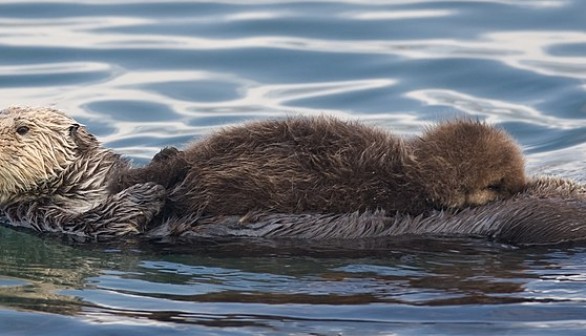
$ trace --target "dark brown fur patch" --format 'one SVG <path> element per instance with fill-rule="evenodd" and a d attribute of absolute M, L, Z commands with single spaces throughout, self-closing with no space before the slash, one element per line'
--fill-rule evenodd
<path fill-rule="evenodd" d="M 336 119 L 324 118 L 292 118 L 282 121 L 263 121 L 220 131 L 202 142 L 194 144 L 185 151 L 185 156 L 190 168 L 185 180 L 172 191 L 171 198 L 176 204 L 179 212 L 202 212 L 214 214 L 241 214 L 253 210 L 263 210 L 293 213 L 305 211 L 316 212 L 339 212 L 383 208 L 393 211 L 419 212 L 427 206 L 421 192 L 421 186 L 408 180 L 405 170 L 409 158 L 400 139 L 384 131 L 352 122 L 344 122 Z"/>
<path fill-rule="evenodd" d="M 400 242 L 400 238 L 417 237 L 480 237 L 502 243 L 525 246 L 561 244 L 586 241 L 586 190 L 584 185 L 567 180 L 547 178 L 541 178 L 529 182 L 525 190 L 505 200 L 500 200 L 481 206 L 454 211 L 433 211 L 425 216 L 413 216 L 401 214 L 389 214 L 384 211 L 336 214 L 304 214 L 256 213 L 243 216 L 193 216 L 189 218 L 173 218 L 149 232 L 148 237 L 173 241 L 173 237 L 188 241 L 192 239 L 219 239 L 288 238 L 287 242 L 296 242 L 303 246 L 338 244 L 345 249 L 349 247 L 356 248 L 358 242 L 367 244 L 369 248 L 386 249 Z"/>

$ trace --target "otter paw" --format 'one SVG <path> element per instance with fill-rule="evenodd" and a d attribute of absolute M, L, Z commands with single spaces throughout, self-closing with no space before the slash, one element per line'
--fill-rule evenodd
<path fill-rule="evenodd" d="M 153 157 L 152 161 L 155 162 L 163 162 L 167 161 L 178 154 L 180 152 L 177 148 L 173 147 L 166 147 L 163 149 Z"/>
<path fill-rule="evenodd" d="M 134 185 L 124 190 L 117 194 L 120 200 L 121 207 L 126 213 L 127 220 L 131 222 L 139 228 L 143 227 L 158 214 L 162 210 L 165 203 L 166 195 L 166 189 L 162 186 L 148 181 L 147 183 Z"/>
<path fill-rule="evenodd" d="M 151 182 L 145 182 L 147 183 L 136 184 L 120 192 L 127 200 L 141 207 L 146 207 L 150 210 L 158 213 L 165 203 L 166 189 L 161 185 Z"/>

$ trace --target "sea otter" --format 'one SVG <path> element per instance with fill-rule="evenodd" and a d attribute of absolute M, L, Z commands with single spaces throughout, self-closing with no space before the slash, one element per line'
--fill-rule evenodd
<path fill-rule="evenodd" d="M 174 149 L 163 149 L 146 168 L 132 169 L 127 160 L 105 148 L 84 127 L 55 109 L 13 107 L 0 112 L 0 206 L 14 226 L 86 236 L 114 236 L 147 232 L 146 237 L 174 236 L 185 237 L 211 237 L 226 236 L 278 238 L 283 237 L 322 239 L 353 239 L 359 237 L 393 237 L 406 234 L 423 235 L 479 236 L 517 244 L 545 244 L 585 239 L 586 235 L 586 187 L 561 179 L 532 179 L 521 192 L 480 206 L 453 210 L 431 210 L 427 214 L 415 216 L 405 213 L 393 213 L 383 210 L 333 214 L 306 213 L 294 214 L 264 212 L 248 213 L 243 216 L 214 216 L 195 211 L 186 216 L 175 214 L 161 222 L 153 220 L 160 215 L 165 202 L 174 202 L 167 197 L 166 186 L 181 184 L 180 175 L 189 173 L 189 168 L 181 158 L 187 157 L 185 153 Z M 449 123 L 407 143 L 404 148 L 415 153 L 410 159 L 416 162 L 417 156 L 443 148 L 443 137 L 433 134 L 447 128 L 448 135 L 453 124 Z M 118 191 L 112 192 L 112 181 L 118 182 L 122 177 L 142 177 L 161 170 L 161 165 L 176 173 L 156 176 L 156 180 L 133 184 Z M 467 144 L 465 131 L 457 137 L 460 143 Z M 437 143 L 432 145 L 426 137 L 436 138 Z M 210 144 L 204 140 L 205 148 Z"/>
<path fill-rule="evenodd" d="M 300 242 L 304 245 L 332 243 L 336 246 L 347 246 L 357 241 L 362 246 L 389 246 L 389 242 L 408 237 L 463 237 L 487 239 L 495 242 L 521 246 L 548 245 L 586 241 L 586 186 L 566 179 L 549 177 L 531 178 L 523 191 L 507 199 L 497 200 L 484 205 L 457 210 L 432 211 L 426 215 L 391 214 L 384 211 L 372 211 L 336 214 L 289 214 L 260 212 L 239 216 L 202 216 L 194 215 L 189 219 L 175 217 L 147 232 L 146 236 L 152 239 L 187 243 L 204 239 L 249 239 L 253 238 L 284 239 L 290 243 Z"/>
<path fill-rule="evenodd" d="M 51 231 L 93 236 L 106 235 L 120 235 L 143 232 L 145 227 L 161 210 L 165 202 L 166 190 L 161 186 L 151 182 L 136 184 L 115 193 L 109 192 L 106 187 L 112 174 L 117 171 L 130 169 L 129 162 L 101 145 L 94 136 L 87 132 L 86 128 L 59 111 L 49 108 L 11 107 L 0 112 L 0 208 L 12 223 L 42 231 Z"/>
<path fill-rule="evenodd" d="M 430 129 L 420 137 L 405 141 L 386 131 L 354 122 L 348 122 L 330 117 L 295 117 L 282 120 L 271 120 L 251 123 L 222 130 L 201 141 L 193 143 L 184 150 L 166 149 L 159 153 L 148 167 L 122 171 L 112 180 L 111 191 L 117 192 L 134 184 L 152 181 L 165 186 L 169 191 L 168 205 L 174 214 L 184 216 L 195 213 L 210 215 L 242 215 L 256 210 L 286 213 L 341 213 L 382 209 L 389 213 L 399 212 L 417 215 L 433 209 L 460 208 L 482 204 L 520 192 L 525 184 L 523 157 L 518 145 L 503 131 L 480 122 L 461 120 L 444 123 Z"/>
<path fill-rule="evenodd" d="M 345 122 L 331 117 L 309 118 L 291 118 L 281 121 L 265 121 L 224 130 L 181 151 L 165 148 L 146 168 L 131 169 L 127 160 L 105 148 L 82 126 L 56 109 L 13 107 L 0 113 L 0 133 L 4 148 L 0 156 L 0 205 L 10 220 L 25 222 L 36 229 L 88 233 L 92 234 L 140 232 L 158 214 L 165 202 L 168 211 L 158 217 L 171 213 L 175 216 L 245 214 L 251 211 L 340 213 L 381 209 L 391 213 L 419 214 L 434 208 L 458 208 L 481 204 L 519 192 L 524 186 L 523 160 L 519 148 L 504 132 L 478 122 L 459 121 L 432 128 L 421 137 L 406 143 L 388 132 L 353 122 Z"/>

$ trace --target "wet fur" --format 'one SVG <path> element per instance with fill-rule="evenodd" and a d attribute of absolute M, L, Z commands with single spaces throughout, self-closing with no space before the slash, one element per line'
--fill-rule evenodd
<path fill-rule="evenodd" d="M 263 121 L 222 130 L 203 140 L 192 144 L 183 151 L 170 148 L 162 150 L 147 167 L 122 172 L 112 181 L 111 190 L 117 191 L 136 183 L 153 180 L 169 189 L 169 210 L 175 214 L 188 215 L 195 213 L 215 215 L 242 214 L 255 210 L 288 213 L 316 212 L 327 213 L 341 213 L 382 209 L 390 213 L 394 212 L 420 214 L 433 209 L 458 208 L 483 204 L 499 198 L 506 198 L 522 190 L 525 181 L 523 157 L 518 146 L 506 133 L 482 123 L 462 120 L 430 128 L 423 136 L 405 142 L 389 132 L 355 122 L 346 122 L 331 117 L 297 118 Z"/>
<path fill-rule="evenodd" d="M 128 161 L 102 146 L 84 127 L 59 111 L 48 108 L 11 107 L 0 112 L 0 140 L 2 147 L 0 154 L 0 207 L 13 225 L 29 227 L 38 231 L 65 232 L 84 236 L 119 235 L 142 232 L 147 224 L 163 207 L 165 195 L 164 188 L 151 182 L 134 185 L 115 193 L 106 189 L 109 179 L 115 172 L 129 169 Z"/>
<path fill-rule="evenodd" d="M 476 237 L 519 246 L 538 245 L 549 245 L 586 240 L 586 187 L 568 180 L 553 178 L 538 178 L 529 182 L 526 190 L 507 199 L 493 202 L 481 206 L 455 211 L 434 211 L 424 216 L 413 216 L 405 214 L 390 214 L 384 211 L 372 211 L 340 214 L 299 214 L 251 213 L 244 216 L 193 216 L 189 221 L 184 218 L 173 218 L 147 233 L 149 238 L 188 242 L 194 239 L 241 238 L 293 239 L 305 241 L 349 240 L 380 238 L 394 239 L 417 236 L 440 237 Z"/>
<path fill-rule="evenodd" d="M 383 210 L 367 210 L 335 214 L 319 213 L 274 213 L 269 210 L 249 212 L 241 216 L 211 215 L 201 211 L 200 207 L 188 209 L 160 222 L 154 220 L 165 202 L 166 188 L 175 198 L 192 172 L 193 160 L 204 158 L 207 165 L 216 162 L 214 154 L 232 150 L 238 143 L 230 142 L 239 137 L 222 137 L 222 132 L 185 152 L 170 148 L 162 150 L 147 167 L 132 170 L 125 159 L 101 146 L 83 127 L 59 112 L 49 109 L 11 108 L 0 113 L 0 140 L 4 148 L 0 155 L 0 205 L 13 225 L 27 227 L 41 231 L 61 232 L 84 236 L 111 236 L 142 233 L 151 238 L 170 237 L 188 238 L 201 237 L 246 237 L 324 239 L 344 239 L 424 235 L 477 236 L 520 245 L 545 244 L 583 240 L 586 236 L 586 215 L 585 186 L 561 179 L 539 179 L 531 181 L 524 190 L 509 197 L 476 207 L 453 210 L 431 210 L 423 215 L 400 214 Z M 417 155 L 404 157 L 399 154 L 410 147 L 420 156 L 428 150 L 416 142 L 425 140 L 426 134 L 405 146 L 400 145 L 396 153 L 404 160 L 417 161 Z M 15 133 L 22 122 L 31 130 L 24 136 Z M 234 136 L 240 134 L 244 141 L 250 134 L 242 129 L 236 129 Z M 342 199 L 355 197 L 352 190 L 345 190 L 347 194 L 339 195 Z M 310 164 L 324 164 L 307 153 Z M 441 147 L 441 141 L 430 147 L 432 154 Z M 117 188 L 128 182 L 132 185 L 113 191 L 113 182 Z M 376 135 L 385 138 L 389 135 L 376 130 Z M 465 174 L 470 168 L 455 170 Z M 141 181 L 146 176 L 154 181 L 147 182 Z M 23 173 L 13 167 L 28 170 Z M 37 146 L 32 150 L 26 146 Z M 226 159 L 220 158 L 220 164 Z"/>

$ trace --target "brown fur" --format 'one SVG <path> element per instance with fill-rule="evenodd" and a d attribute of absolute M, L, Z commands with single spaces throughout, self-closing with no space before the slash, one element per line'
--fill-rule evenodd
<path fill-rule="evenodd" d="M 482 123 L 465 121 L 458 121 L 444 123 L 425 132 L 422 137 L 412 142 L 413 154 L 417 159 L 417 170 L 429 197 L 435 204 L 450 208 L 459 208 L 469 205 L 481 205 L 500 198 L 507 198 L 521 191 L 526 182 L 524 171 L 524 159 L 521 151 L 516 143 L 503 131 Z"/>
<path fill-rule="evenodd" d="M 305 246 L 323 246 L 329 242 L 336 243 L 345 248 L 359 242 L 364 242 L 373 248 L 388 247 L 401 238 L 410 237 L 472 237 L 492 240 L 497 242 L 518 245 L 548 245 L 572 242 L 586 242 L 586 186 L 569 180 L 543 177 L 529 181 L 525 190 L 507 199 L 495 201 L 481 206 L 468 208 L 457 211 L 432 211 L 424 216 L 414 216 L 402 214 L 390 214 L 383 211 L 334 214 L 313 214 L 251 213 L 244 216 L 191 216 L 191 218 L 172 218 L 146 234 L 151 238 L 169 240 L 183 240 L 219 238 L 223 239 L 232 238 L 248 239 L 259 238 L 279 239 L 286 238 L 286 242 L 294 242 L 299 239 L 298 244 Z"/>
<path fill-rule="evenodd" d="M 421 137 L 406 142 L 387 132 L 355 122 L 346 122 L 330 117 L 308 118 L 299 117 L 278 121 L 263 121 L 226 129 L 190 146 L 182 152 L 172 149 L 164 149 L 148 167 L 122 173 L 112 184 L 114 190 L 147 180 L 152 180 L 165 186 L 170 190 L 169 203 L 174 213 L 182 215 L 201 213 L 214 215 L 241 214 L 256 210 L 289 213 L 313 212 L 334 213 L 383 209 L 389 213 L 397 212 L 419 214 L 435 208 L 462 208 L 508 197 L 522 190 L 525 183 L 522 153 L 514 141 L 504 132 L 482 123 L 462 120 L 443 124 L 430 129 Z"/>
<path fill-rule="evenodd" d="M 445 123 L 406 143 L 382 131 L 331 119 L 294 119 L 284 122 L 263 122 L 220 132 L 182 152 L 172 148 L 163 149 L 148 166 L 131 170 L 127 161 L 105 148 L 82 126 L 56 110 L 14 107 L 0 112 L 0 205 L 12 225 L 84 236 L 112 236 L 148 232 L 147 237 L 250 237 L 320 239 L 349 239 L 411 235 L 473 236 L 522 245 L 549 244 L 586 239 L 586 187 L 567 180 L 544 178 L 530 181 L 521 192 L 515 193 L 522 176 L 520 153 L 514 143 L 504 134 L 485 125 L 472 122 Z M 286 170 L 274 176 L 291 183 L 289 173 L 302 174 L 298 167 L 311 170 L 309 176 L 322 184 L 333 179 L 343 184 L 333 196 L 352 205 L 352 199 L 365 196 L 367 190 L 358 195 L 349 185 L 366 180 L 384 184 L 385 180 L 365 174 L 359 167 L 381 168 L 390 157 L 397 161 L 382 173 L 400 171 L 398 182 L 405 178 L 417 188 L 405 190 L 423 190 L 425 202 L 438 199 L 444 207 L 488 201 L 493 197 L 480 196 L 463 186 L 470 185 L 503 198 L 483 205 L 454 211 L 430 210 L 424 215 L 390 213 L 384 210 L 355 212 L 345 209 L 339 214 L 309 213 L 273 213 L 271 208 L 241 216 L 209 216 L 205 206 L 193 205 L 176 213 L 162 223 L 153 221 L 165 202 L 165 189 L 152 181 L 164 184 L 171 197 L 181 199 L 181 192 L 197 181 L 191 179 L 207 171 L 194 165 L 200 161 L 221 168 L 219 176 L 230 177 L 208 185 L 221 190 L 235 180 L 252 187 L 255 181 L 281 187 L 269 174 L 280 167 Z M 246 196 L 273 196 L 274 190 L 263 191 L 261 185 L 251 194 L 240 186 L 232 187 L 236 195 L 220 193 L 219 207 L 225 207 L 244 198 L 245 206 L 263 204 L 266 200 L 246 200 Z M 251 177 L 242 176 L 241 166 L 255 172 Z M 285 195 L 295 198 L 302 194 L 294 190 Z M 436 184 L 448 188 L 425 188 Z M 454 199 L 440 195 L 461 195 Z M 281 164 L 290 162 L 289 171 Z M 362 150 L 352 147 L 356 142 Z"/>

